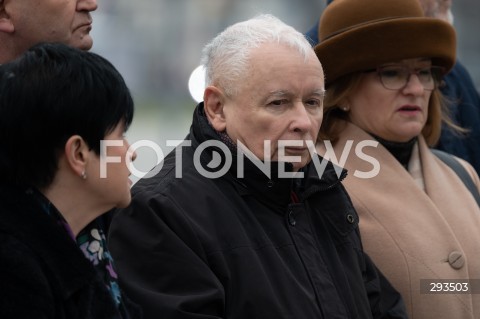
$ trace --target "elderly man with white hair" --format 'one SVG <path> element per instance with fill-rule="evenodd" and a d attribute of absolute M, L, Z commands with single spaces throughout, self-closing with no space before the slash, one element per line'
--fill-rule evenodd
<path fill-rule="evenodd" d="M 116 213 L 110 228 L 111 252 L 116 259 L 122 282 L 129 296 L 143 307 L 146 319 L 161 318 L 247 318 L 251 319 L 376 318 L 406 318 L 403 301 L 363 251 L 358 229 L 358 217 L 341 182 L 347 173 L 316 155 L 314 145 L 323 118 L 324 78 L 322 67 L 311 46 L 301 33 L 272 16 L 264 15 L 230 26 L 205 47 L 203 60 L 206 70 L 206 87 L 203 101 L 195 109 L 190 134 L 152 173 L 133 186 L 133 205 Z"/>

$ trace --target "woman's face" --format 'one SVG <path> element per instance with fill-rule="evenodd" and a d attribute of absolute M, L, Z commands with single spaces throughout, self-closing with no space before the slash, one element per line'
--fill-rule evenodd
<path fill-rule="evenodd" d="M 428 81 L 431 64 L 430 59 L 418 59 L 404 60 L 379 66 L 379 71 L 368 71 L 363 74 L 358 87 L 348 99 L 347 105 L 341 105 L 348 108 L 350 121 L 367 132 L 389 141 L 398 142 L 405 142 L 419 135 L 427 121 L 429 101 L 432 93 Z M 406 78 L 405 84 L 401 88 L 402 78 Z"/>
<path fill-rule="evenodd" d="M 122 120 L 112 132 L 105 136 L 100 147 L 100 155 L 96 154 L 92 149 L 93 160 L 88 166 L 87 176 L 91 186 L 93 196 L 97 197 L 98 202 L 108 210 L 114 207 L 125 207 L 130 203 L 131 199 L 130 188 L 132 184 L 131 180 L 129 179 L 130 171 L 127 165 L 129 161 L 135 160 L 136 156 L 135 152 L 129 151 L 130 144 L 127 141 L 124 135 L 125 131 L 125 126 Z"/>

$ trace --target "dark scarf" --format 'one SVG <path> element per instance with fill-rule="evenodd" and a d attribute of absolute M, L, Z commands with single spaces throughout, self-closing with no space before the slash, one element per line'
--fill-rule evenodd
<path fill-rule="evenodd" d="M 400 163 L 405 169 L 408 169 L 408 165 L 413 149 L 413 147 L 417 141 L 417 137 L 415 137 L 410 140 L 406 142 L 396 142 L 388 141 L 379 137 L 375 135 L 371 134 L 374 138 L 392 154 Z"/>

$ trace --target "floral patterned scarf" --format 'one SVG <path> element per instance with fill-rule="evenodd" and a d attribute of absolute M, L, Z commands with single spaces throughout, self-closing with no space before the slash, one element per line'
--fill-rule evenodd
<path fill-rule="evenodd" d="M 33 188 L 31 188 L 26 191 L 32 193 L 36 198 L 45 212 L 57 221 L 57 222 L 68 234 L 76 243 L 85 256 L 93 265 L 97 273 L 105 284 L 122 317 L 126 319 L 126 310 L 123 303 L 120 289 L 118 283 L 118 277 L 113 264 L 113 259 L 107 247 L 105 234 L 103 230 L 104 227 L 102 218 L 97 218 L 88 225 L 75 237 L 69 225 L 54 205 L 40 192 Z"/>

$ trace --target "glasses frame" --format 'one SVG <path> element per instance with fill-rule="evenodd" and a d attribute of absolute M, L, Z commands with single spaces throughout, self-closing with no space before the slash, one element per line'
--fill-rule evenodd
<path fill-rule="evenodd" d="M 416 75 L 422 85 L 423 89 L 427 91 L 433 91 L 444 86 L 443 76 L 445 73 L 445 68 L 440 66 L 436 66 L 434 65 L 427 67 L 413 69 L 403 65 L 384 65 L 376 68 L 363 71 L 366 73 L 376 72 L 381 84 L 385 89 L 392 90 L 401 90 L 405 88 L 409 84 L 412 74 Z M 388 68 L 396 68 L 406 70 L 409 72 L 404 84 L 398 88 L 390 86 L 385 84 L 386 81 L 383 77 L 383 71 Z M 433 88 L 426 88 L 424 83 L 420 79 L 419 73 L 426 69 L 430 69 L 430 73 L 434 84 Z"/>

